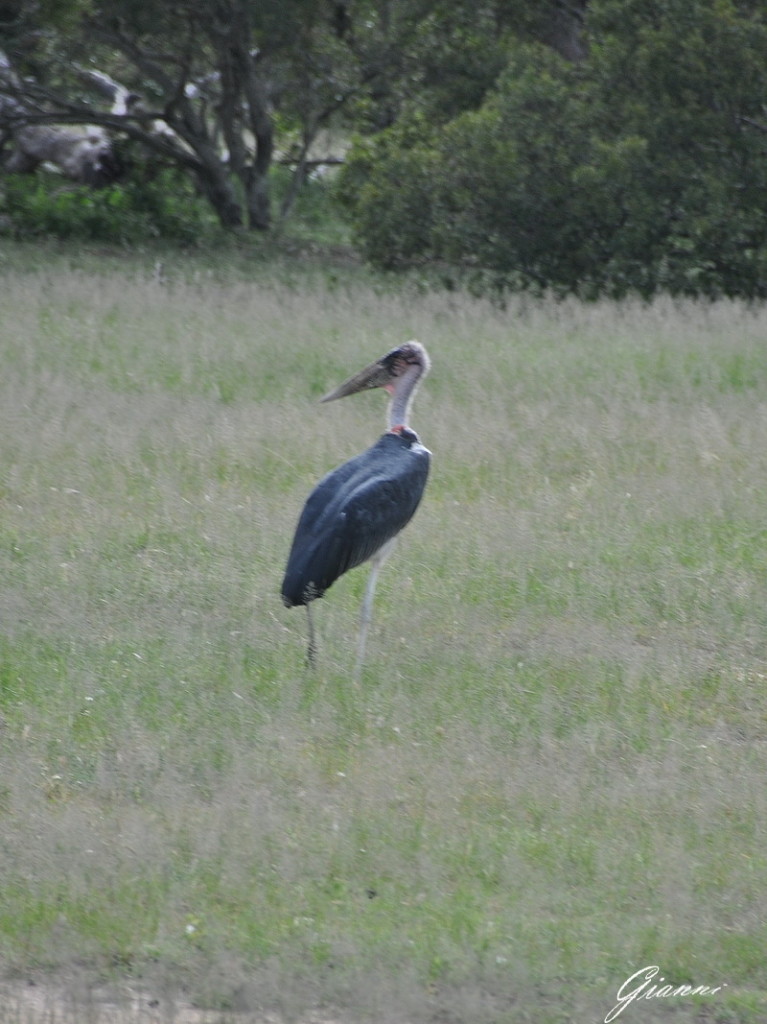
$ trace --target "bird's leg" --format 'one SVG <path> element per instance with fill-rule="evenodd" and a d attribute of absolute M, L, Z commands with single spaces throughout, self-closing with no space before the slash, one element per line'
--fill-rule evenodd
<path fill-rule="evenodd" d="M 354 676 L 355 682 L 359 680 L 364 660 L 367 636 L 372 616 L 372 606 L 379 572 L 382 565 L 394 549 L 396 542 L 396 537 L 385 544 L 372 558 L 372 565 L 362 605 L 360 619 L 360 628 L 357 658 Z"/>
<path fill-rule="evenodd" d="M 357 657 L 354 675 L 354 680 L 358 682 L 363 665 L 368 631 L 372 616 L 372 605 L 379 571 L 381 563 L 377 559 L 373 564 L 368 580 L 361 610 Z"/>
<path fill-rule="evenodd" d="M 307 661 L 309 668 L 315 668 L 316 664 L 316 655 L 317 649 L 316 636 L 314 626 L 313 616 L 311 610 L 311 605 L 308 601 L 305 606 L 307 612 L 308 634 Z"/>

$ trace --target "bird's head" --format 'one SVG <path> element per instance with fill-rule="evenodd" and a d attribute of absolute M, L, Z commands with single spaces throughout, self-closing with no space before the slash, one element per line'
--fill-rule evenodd
<path fill-rule="evenodd" d="M 392 395 L 396 391 L 398 382 L 407 377 L 415 382 L 427 373 L 430 367 L 430 361 L 426 350 L 419 342 L 411 340 L 396 348 L 345 381 L 335 389 L 322 398 L 320 402 L 327 402 L 354 394 L 361 391 L 381 387 Z"/>

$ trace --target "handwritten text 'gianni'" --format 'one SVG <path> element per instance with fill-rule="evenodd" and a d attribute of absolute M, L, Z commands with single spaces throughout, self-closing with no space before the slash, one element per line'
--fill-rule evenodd
<path fill-rule="evenodd" d="M 654 965 L 649 965 L 636 972 L 627 979 L 617 992 L 617 1001 L 615 1005 L 604 1018 L 605 1024 L 612 1022 L 633 1002 L 638 999 L 658 999 L 713 995 L 721 991 L 726 985 L 713 986 L 701 985 L 694 986 L 686 984 L 678 985 L 664 984 L 665 978 L 661 977 L 658 984 L 650 984 L 658 975 L 660 968 Z"/>

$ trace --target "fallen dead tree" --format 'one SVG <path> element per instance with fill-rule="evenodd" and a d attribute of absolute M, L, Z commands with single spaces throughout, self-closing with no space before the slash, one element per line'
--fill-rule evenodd
<path fill-rule="evenodd" d="M 37 104 L 25 101 L 25 88 L 14 72 L 6 56 L 0 53 L 0 144 L 2 151 L 9 150 L 2 163 L 6 171 L 16 173 L 34 173 L 40 166 L 47 165 L 73 181 L 96 188 L 105 186 L 116 180 L 123 171 L 108 133 L 102 126 L 88 124 L 67 126 L 48 122 L 46 114 Z"/>
<path fill-rule="evenodd" d="M 5 169 L 10 172 L 21 173 L 32 173 L 45 164 L 50 165 L 71 180 L 97 188 L 110 184 L 119 178 L 122 170 L 121 165 L 105 132 L 96 126 L 86 126 L 81 129 L 42 124 L 22 127 L 10 132 L 13 145 L 12 151 L 4 163 Z"/>

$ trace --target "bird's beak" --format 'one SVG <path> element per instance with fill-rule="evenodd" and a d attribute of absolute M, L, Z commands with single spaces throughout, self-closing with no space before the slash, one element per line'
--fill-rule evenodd
<path fill-rule="evenodd" d="M 336 388 L 320 399 L 321 402 L 327 402 L 351 395 L 361 391 L 385 386 L 391 384 L 392 376 L 390 369 L 383 360 L 378 360 L 348 379 Z"/>

